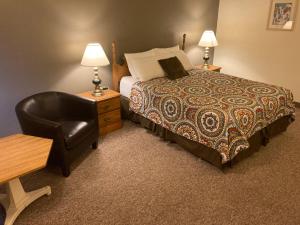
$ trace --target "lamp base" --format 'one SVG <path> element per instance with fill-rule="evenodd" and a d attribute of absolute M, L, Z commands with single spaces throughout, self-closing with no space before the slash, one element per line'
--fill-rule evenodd
<path fill-rule="evenodd" d="M 94 78 L 92 82 L 95 86 L 95 88 L 92 94 L 93 96 L 98 97 L 103 95 L 102 89 L 100 85 L 101 84 L 101 80 L 98 75 L 98 67 L 94 67 Z"/>
<path fill-rule="evenodd" d="M 209 68 L 208 60 L 210 59 L 208 59 L 204 61 L 203 68 L 204 70 L 208 70 Z"/>
<path fill-rule="evenodd" d="M 103 86 L 99 86 L 99 89 L 96 89 L 95 87 L 95 89 L 92 93 L 93 96 L 98 97 L 104 95 L 104 91 L 103 93 L 104 90 L 108 90 L 108 87 Z"/>
<path fill-rule="evenodd" d="M 209 68 L 209 58 L 210 60 L 209 55 L 209 47 L 206 47 L 205 50 L 205 54 L 203 58 L 204 62 L 203 67 L 204 70 L 208 70 Z"/>
<path fill-rule="evenodd" d="M 103 94 L 102 90 L 101 92 L 96 92 L 95 89 L 92 93 L 93 96 L 98 97 L 102 96 Z"/>

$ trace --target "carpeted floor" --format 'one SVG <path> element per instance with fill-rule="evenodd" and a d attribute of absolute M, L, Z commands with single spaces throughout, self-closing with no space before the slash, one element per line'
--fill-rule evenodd
<path fill-rule="evenodd" d="M 62 178 L 55 167 L 26 176 L 22 179 L 25 187 L 29 190 L 50 184 L 52 188 L 52 195 L 38 200 L 27 208 L 18 218 L 14 225 L 143 225 L 186 225 L 208 225 L 212 224 L 257 225 L 269 224 L 274 225 L 296 225 L 300 223 L 300 119 L 289 127 L 288 131 L 271 140 L 267 147 L 262 147 L 260 151 L 249 158 L 241 162 L 234 167 L 223 172 L 188 153 L 176 145 L 164 142 L 139 126 L 127 121 L 122 129 L 107 136 L 102 140 L 98 150 L 91 151 L 78 161 L 69 178 Z"/>

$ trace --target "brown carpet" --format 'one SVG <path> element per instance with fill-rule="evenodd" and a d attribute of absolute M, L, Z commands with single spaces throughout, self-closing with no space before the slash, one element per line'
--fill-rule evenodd
<path fill-rule="evenodd" d="M 102 140 L 98 150 L 89 152 L 74 169 L 70 177 L 66 179 L 62 177 L 56 169 L 48 169 L 22 178 L 27 191 L 50 183 L 53 192 L 51 196 L 41 198 L 27 208 L 18 218 L 15 225 L 141 225 L 177 225 L 208 225 L 213 224 L 260 225 L 264 224 L 277 225 L 296 225 L 300 223 L 300 119 L 289 127 L 288 131 L 272 139 L 269 145 L 234 167 L 223 172 L 183 150 L 175 144 L 164 142 L 139 126 L 127 121 L 122 129 L 107 136 Z"/>

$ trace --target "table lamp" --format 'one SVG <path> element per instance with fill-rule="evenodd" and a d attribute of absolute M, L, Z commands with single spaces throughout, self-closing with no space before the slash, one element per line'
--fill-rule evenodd
<path fill-rule="evenodd" d="M 208 69 L 209 53 L 209 48 L 212 47 L 218 46 L 218 43 L 214 33 L 214 31 L 209 30 L 205 30 L 200 40 L 198 45 L 202 47 L 205 47 L 205 54 L 203 58 L 204 62 L 203 69 Z"/>
<path fill-rule="evenodd" d="M 100 96 L 103 94 L 102 89 L 100 85 L 101 84 L 101 80 L 98 75 L 98 67 L 101 66 L 105 66 L 110 64 L 108 59 L 102 47 L 99 43 L 89 43 L 86 48 L 81 62 L 81 65 L 90 67 L 94 67 L 94 78 L 92 82 L 95 86 L 95 88 L 92 94 L 95 96 Z"/>

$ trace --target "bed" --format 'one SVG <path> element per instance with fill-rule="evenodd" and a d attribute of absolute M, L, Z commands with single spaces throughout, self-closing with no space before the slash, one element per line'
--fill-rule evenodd
<path fill-rule="evenodd" d="M 290 90 L 276 86 L 253 81 L 220 73 L 193 68 L 188 71 L 188 75 L 179 79 L 171 80 L 165 77 L 160 77 L 143 82 L 135 79 L 131 76 L 126 61 L 122 64 L 117 64 L 116 49 L 117 44 L 113 43 L 113 61 L 113 89 L 120 91 L 121 95 L 122 117 L 141 124 L 141 125 L 167 141 L 175 142 L 191 153 L 220 168 L 231 166 L 259 149 L 261 145 L 266 145 L 270 138 L 286 130 L 295 117 L 295 107 L 293 101 L 293 96 Z M 182 48 L 184 49 L 185 37 Z"/>

